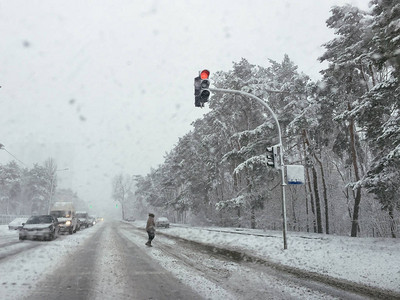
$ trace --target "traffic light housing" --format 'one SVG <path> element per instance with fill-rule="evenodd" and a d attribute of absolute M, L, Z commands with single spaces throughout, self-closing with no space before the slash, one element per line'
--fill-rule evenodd
<path fill-rule="evenodd" d="M 276 146 L 267 147 L 266 149 L 267 155 L 267 165 L 278 169 L 280 167 L 279 164 L 279 150 L 278 145 L 274 145 Z"/>
<path fill-rule="evenodd" d="M 195 107 L 203 107 L 205 102 L 208 102 L 208 100 L 210 96 L 210 92 L 209 88 L 210 84 L 209 76 L 210 72 L 208 70 L 205 70 L 201 71 L 199 76 L 194 78 L 194 82 L 195 94 L 194 92 L 195 98 Z"/>
<path fill-rule="evenodd" d="M 194 78 L 194 83 L 195 91 L 194 96 L 195 94 L 195 107 L 201 107 L 203 106 L 200 100 L 201 84 L 201 79 L 199 75 L 198 77 Z"/>

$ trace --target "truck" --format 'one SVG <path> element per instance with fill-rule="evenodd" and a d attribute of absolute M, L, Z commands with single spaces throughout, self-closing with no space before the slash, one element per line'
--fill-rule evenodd
<path fill-rule="evenodd" d="M 75 233 L 78 228 L 78 218 L 76 217 L 76 213 L 75 208 L 72 202 L 55 202 L 50 212 L 50 214 L 58 219 L 59 228 L 60 232 L 67 232 L 71 234 Z"/>

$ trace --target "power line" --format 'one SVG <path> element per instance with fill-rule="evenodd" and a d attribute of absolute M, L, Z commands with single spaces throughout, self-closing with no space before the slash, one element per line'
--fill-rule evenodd
<path fill-rule="evenodd" d="M 4 145 L 0 143 L 0 150 L 4 150 L 5 151 L 9 154 L 15 159 L 25 166 L 27 167 L 27 165 L 11 153 L 6 149 Z"/>

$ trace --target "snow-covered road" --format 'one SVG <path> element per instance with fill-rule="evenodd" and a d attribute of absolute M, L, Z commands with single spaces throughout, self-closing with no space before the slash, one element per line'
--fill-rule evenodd
<path fill-rule="evenodd" d="M 184 231 L 194 233 L 197 229 L 172 228 L 158 231 L 153 248 L 147 248 L 144 244 L 146 240 L 146 234 L 140 222 L 131 223 L 117 221 L 104 222 L 75 234 L 62 236 L 51 242 L 29 241 L 18 241 L 17 232 L 5 230 L 5 226 L 0 226 L 0 266 L 1 272 L 0 299 L 164 299 L 338 299 L 366 299 L 353 294 L 339 290 L 320 283 L 311 282 L 259 263 L 253 263 L 235 259 L 216 251 L 209 247 L 179 239 L 178 230 L 184 238 Z M 219 235 L 212 234 L 211 238 L 220 239 Z M 173 234 L 177 237 L 166 236 L 161 233 Z M 230 238 L 224 238 L 226 243 Z M 206 238 L 204 231 L 201 235 Z M 247 239 L 242 236 L 241 240 Z"/>
<path fill-rule="evenodd" d="M 209 299 L 329 299 L 333 298 L 320 291 L 310 289 L 310 287 L 295 283 L 288 278 L 284 278 L 280 273 L 269 268 L 257 265 L 234 261 L 198 245 L 166 237 L 161 235 L 157 235 L 157 240 L 153 248 L 149 248 L 147 254 L 160 264 L 163 268 L 167 270 L 174 276 L 201 295 L 202 298 Z M 132 231 L 132 228 L 127 227 L 120 232 L 129 240 L 140 247 L 146 239 L 146 234 L 142 229 Z"/>

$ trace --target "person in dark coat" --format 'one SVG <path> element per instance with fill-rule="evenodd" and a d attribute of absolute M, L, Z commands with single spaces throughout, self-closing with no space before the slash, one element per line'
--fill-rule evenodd
<path fill-rule="evenodd" d="M 149 213 L 149 215 L 146 226 L 146 230 L 148 234 L 148 240 L 145 245 L 152 247 L 151 243 L 155 236 L 155 223 L 154 219 L 155 215 L 151 213 Z"/>

